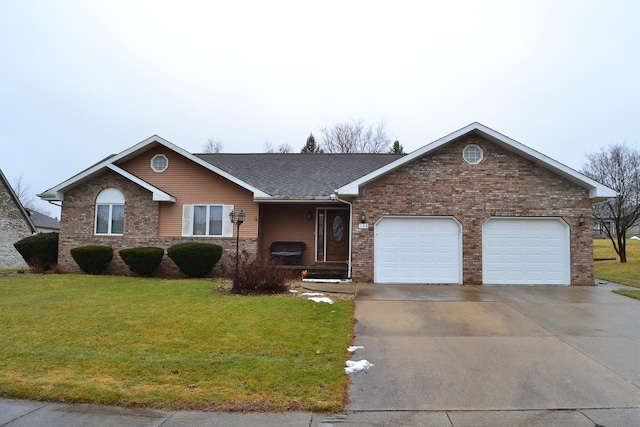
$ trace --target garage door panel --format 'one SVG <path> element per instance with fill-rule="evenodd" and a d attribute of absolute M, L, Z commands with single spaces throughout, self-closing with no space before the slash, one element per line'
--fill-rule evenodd
<path fill-rule="evenodd" d="M 570 284 L 570 261 L 569 226 L 559 218 L 493 218 L 483 225 L 483 283 L 491 284 Z"/>
<path fill-rule="evenodd" d="M 461 258 L 460 225 L 452 218 L 436 218 L 414 217 L 406 218 L 388 217 L 380 220 L 375 226 L 374 269 L 375 282 L 380 283 L 461 283 Z"/>

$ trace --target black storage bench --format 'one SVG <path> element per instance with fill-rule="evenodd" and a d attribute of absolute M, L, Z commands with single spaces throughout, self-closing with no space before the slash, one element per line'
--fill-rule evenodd
<path fill-rule="evenodd" d="M 270 246 L 270 251 L 271 259 L 279 261 L 285 264 L 302 265 L 302 257 L 307 245 L 303 242 L 287 241 L 275 241 Z"/>

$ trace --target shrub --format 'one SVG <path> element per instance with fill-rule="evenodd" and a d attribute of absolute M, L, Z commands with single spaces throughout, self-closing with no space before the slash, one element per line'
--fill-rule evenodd
<path fill-rule="evenodd" d="M 103 272 L 113 257 L 113 249 L 108 246 L 83 246 L 71 249 L 70 251 L 73 258 L 78 265 L 85 273 L 92 274 L 99 274 Z"/>
<path fill-rule="evenodd" d="M 135 248 L 123 249 L 119 251 L 119 254 L 122 259 L 128 266 L 131 271 L 143 276 L 150 276 L 153 272 L 161 263 L 164 253 L 164 249 L 156 247 L 141 247 Z"/>
<path fill-rule="evenodd" d="M 183 273 L 193 277 L 203 277 L 209 273 L 222 256 L 223 248 L 218 245 L 206 243 L 189 242 L 176 244 L 167 249 L 167 254 L 175 263 Z"/>
<path fill-rule="evenodd" d="M 28 263 L 32 273 L 37 274 L 45 274 L 48 269 L 46 264 L 42 262 L 41 262 L 39 258 L 31 258 L 29 263 Z"/>
<path fill-rule="evenodd" d="M 233 293 L 249 295 L 282 293 L 288 290 L 287 282 L 291 277 L 291 272 L 287 270 L 279 268 L 280 263 L 272 260 L 268 257 L 251 259 L 247 252 L 243 252 L 240 256 L 237 279 L 235 276 L 235 262 L 231 271 L 226 274 L 235 281 L 232 290 Z"/>
<path fill-rule="evenodd" d="M 58 254 L 58 249 L 59 233 L 40 233 L 20 240 L 13 245 L 30 267 L 36 268 L 40 271 L 48 270 L 57 264 Z"/>

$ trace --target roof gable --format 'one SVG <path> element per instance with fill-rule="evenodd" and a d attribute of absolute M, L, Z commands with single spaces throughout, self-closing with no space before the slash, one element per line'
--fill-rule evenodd
<path fill-rule="evenodd" d="M 431 143 L 397 160 L 351 182 L 337 189 L 338 195 L 346 197 L 354 197 L 358 195 L 360 186 L 378 178 L 412 161 L 425 155 L 442 146 L 470 133 L 476 133 L 487 139 L 540 165 L 573 182 L 589 190 L 590 197 L 593 202 L 601 201 L 616 196 L 616 192 L 612 189 L 534 150 L 479 123 L 475 122 Z"/>
<path fill-rule="evenodd" d="M 30 217 L 29 213 L 25 209 L 19 199 L 17 195 L 8 181 L 1 169 L 0 172 L 0 183 L 5 186 L 14 204 L 27 223 L 34 234 L 37 230 Z"/>
<path fill-rule="evenodd" d="M 244 182 L 211 164 L 204 161 L 190 153 L 158 136 L 154 135 L 118 154 L 110 156 L 71 178 L 44 192 L 37 196 L 43 199 L 60 201 L 64 200 L 64 192 L 102 173 L 105 169 L 109 169 L 134 182 L 153 193 L 153 201 L 159 201 L 176 202 L 175 198 L 158 188 L 138 178 L 119 167 L 117 165 L 137 156 L 158 145 L 163 146 L 221 176 L 254 193 L 254 196 L 268 196 L 263 192 L 257 188 Z"/>

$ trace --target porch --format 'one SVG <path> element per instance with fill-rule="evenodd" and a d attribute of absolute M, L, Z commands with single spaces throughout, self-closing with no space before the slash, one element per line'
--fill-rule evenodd
<path fill-rule="evenodd" d="M 284 259 L 280 268 L 292 271 L 292 275 L 299 276 L 306 270 L 306 278 L 331 279 L 349 279 L 350 210 L 341 202 L 326 202 L 321 204 L 302 203 L 298 204 L 281 203 L 275 204 L 261 204 L 260 209 L 260 222 L 259 226 L 263 256 L 269 257 L 273 251 L 296 254 L 295 259 Z M 272 248 L 271 244 L 276 244 L 276 249 Z"/>

